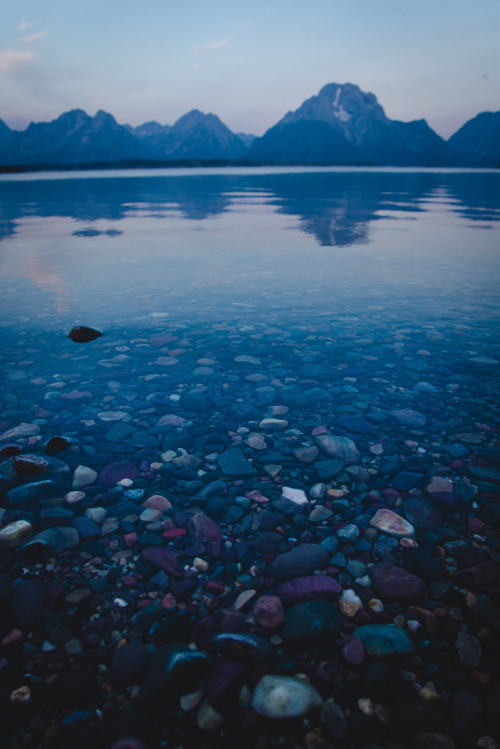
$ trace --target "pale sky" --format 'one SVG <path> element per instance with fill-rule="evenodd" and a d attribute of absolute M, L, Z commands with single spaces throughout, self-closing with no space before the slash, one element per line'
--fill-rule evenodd
<path fill-rule="evenodd" d="M 92 116 L 99 108 L 111 113 L 121 123 L 139 124 L 153 119 L 168 125 L 193 108 L 218 115 L 232 131 L 260 134 L 328 83 L 352 83 L 375 94 L 389 117 L 405 121 L 424 118 L 442 137 L 448 137 L 479 111 L 500 111 L 500 0 L 307 0 L 121 0 L 0 0 L 0 117 L 11 127 L 23 129 L 31 122 L 48 121 L 71 109 L 82 108 Z"/>

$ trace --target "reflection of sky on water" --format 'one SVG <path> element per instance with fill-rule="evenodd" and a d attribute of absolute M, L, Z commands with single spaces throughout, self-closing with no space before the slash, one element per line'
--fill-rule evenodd
<path fill-rule="evenodd" d="M 491 315 L 497 302 L 498 254 L 498 221 L 500 217 L 500 174 L 493 172 L 355 170 L 249 172 L 195 172 L 71 174 L 60 180 L 49 174 L 0 179 L 1 228 L 2 318 L 11 323 L 20 317 L 47 320 L 47 325 L 78 320 L 97 325 L 104 319 L 135 320 L 154 311 L 212 317 L 231 315 L 239 304 L 259 315 L 266 311 L 294 316 L 356 311 L 377 303 L 416 315 L 444 315 L 470 303 L 476 314 Z"/>

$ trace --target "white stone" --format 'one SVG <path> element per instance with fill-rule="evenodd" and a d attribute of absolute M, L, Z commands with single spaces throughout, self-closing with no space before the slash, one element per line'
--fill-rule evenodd
<path fill-rule="evenodd" d="M 83 500 L 86 496 L 84 492 L 80 491 L 71 491 L 65 495 L 65 501 L 70 504 L 74 504 L 79 502 Z"/>
<path fill-rule="evenodd" d="M 74 490 L 78 490 L 82 488 L 93 484 L 96 480 L 99 474 L 94 470 L 87 466 L 79 465 L 75 470 L 73 477 L 72 487 Z"/>
<path fill-rule="evenodd" d="M 300 489 L 288 487 L 283 486 L 282 491 L 282 496 L 298 505 L 308 504 L 308 500 L 306 495 L 304 491 Z"/>
<path fill-rule="evenodd" d="M 94 522 L 99 525 L 103 522 L 109 512 L 105 508 L 101 507 L 90 507 L 92 508 L 87 508 L 85 512 L 85 516 Z"/>
<path fill-rule="evenodd" d="M 38 434 L 40 430 L 39 424 L 22 423 L 16 427 L 10 429 L 0 435 L 0 440 L 14 440 L 23 437 L 27 437 L 34 436 Z"/>
<path fill-rule="evenodd" d="M 212 706 L 209 701 L 205 698 L 199 708 L 196 719 L 198 727 L 202 730 L 212 731 L 220 728 L 223 722 L 223 718 Z"/>
<path fill-rule="evenodd" d="M 273 418 L 264 418 L 259 424 L 259 428 L 272 431 L 279 430 L 287 429 L 289 425 L 288 421 L 283 419 Z"/>
<path fill-rule="evenodd" d="M 254 691 L 251 706 L 253 710 L 264 717 L 277 719 L 302 716 L 313 710 L 318 709 L 323 703 L 323 699 L 317 690 L 310 684 L 296 678 L 278 675 L 265 675 L 259 681 Z"/>
<path fill-rule="evenodd" d="M 105 411 L 98 413 L 98 416 L 101 420 L 106 422 L 111 421 L 118 421 L 122 420 L 129 421 L 130 417 L 127 413 L 120 411 Z"/>
<path fill-rule="evenodd" d="M 31 524 L 25 520 L 20 520 L 12 522 L 0 529 L 0 548 L 7 549 L 15 549 L 27 542 L 33 532 Z"/>

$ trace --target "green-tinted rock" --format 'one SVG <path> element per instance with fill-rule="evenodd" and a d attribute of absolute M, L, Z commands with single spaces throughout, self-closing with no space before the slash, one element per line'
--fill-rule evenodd
<path fill-rule="evenodd" d="M 382 657 L 398 653 L 401 654 L 414 652 L 414 646 L 406 631 L 392 624 L 374 624 L 360 627 L 354 632 L 353 637 L 361 641 L 367 653 L 370 655 Z"/>

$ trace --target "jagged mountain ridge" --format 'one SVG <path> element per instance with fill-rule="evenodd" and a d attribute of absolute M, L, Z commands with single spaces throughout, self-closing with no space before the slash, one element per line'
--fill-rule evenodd
<path fill-rule="evenodd" d="M 275 163 L 351 164 L 410 166 L 472 166 L 495 167 L 500 165 L 500 113 L 483 113 L 466 123 L 447 142 L 434 132 L 424 120 L 404 122 L 389 119 L 374 94 L 361 91 L 357 85 L 332 83 L 323 87 L 318 94 L 304 101 L 297 110 L 289 112 L 260 138 L 244 133 L 235 134 L 215 115 L 192 110 L 170 126 L 151 121 L 136 127 L 118 124 L 113 116 L 100 110 L 93 118 L 80 109 L 68 111 L 51 122 L 31 124 L 25 131 L 13 131 L 0 119 L 0 165 L 60 165 L 136 160 L 247 161 Z"/>
<path fill-rule="evenodd" d="M 256 140 L 249 149 L 248 158 L 258 160 L 301 161 L 296 156 L 295 144 L 297 128 L 300 122 L 302 142 L 314 139 L 319 123 L 323 123 L 322 134 L 326 147 L 314 160 L 320 163 L 361 163 L 379 165 L 418 166 L 431 166 L 452 165 L 456 163 L 455 155 L 447 143 L 432 130 L 424 120 L 408 123 L 389 120 L 374 94 L 362 92 L 355 84 L 332 84 L 325 85 L 318 94 L 305 101 L 297 110 L 287 113 L 277 125 L 266 132 L 262 138 Z"/>
<path fill-rule="evenodd" d="M 468 165 L 485 167 L 500 166 L 500 112 L 483 112 L 467 122 L 449 139 L 449 144 L 457 154 L 461 162 Z"/>

